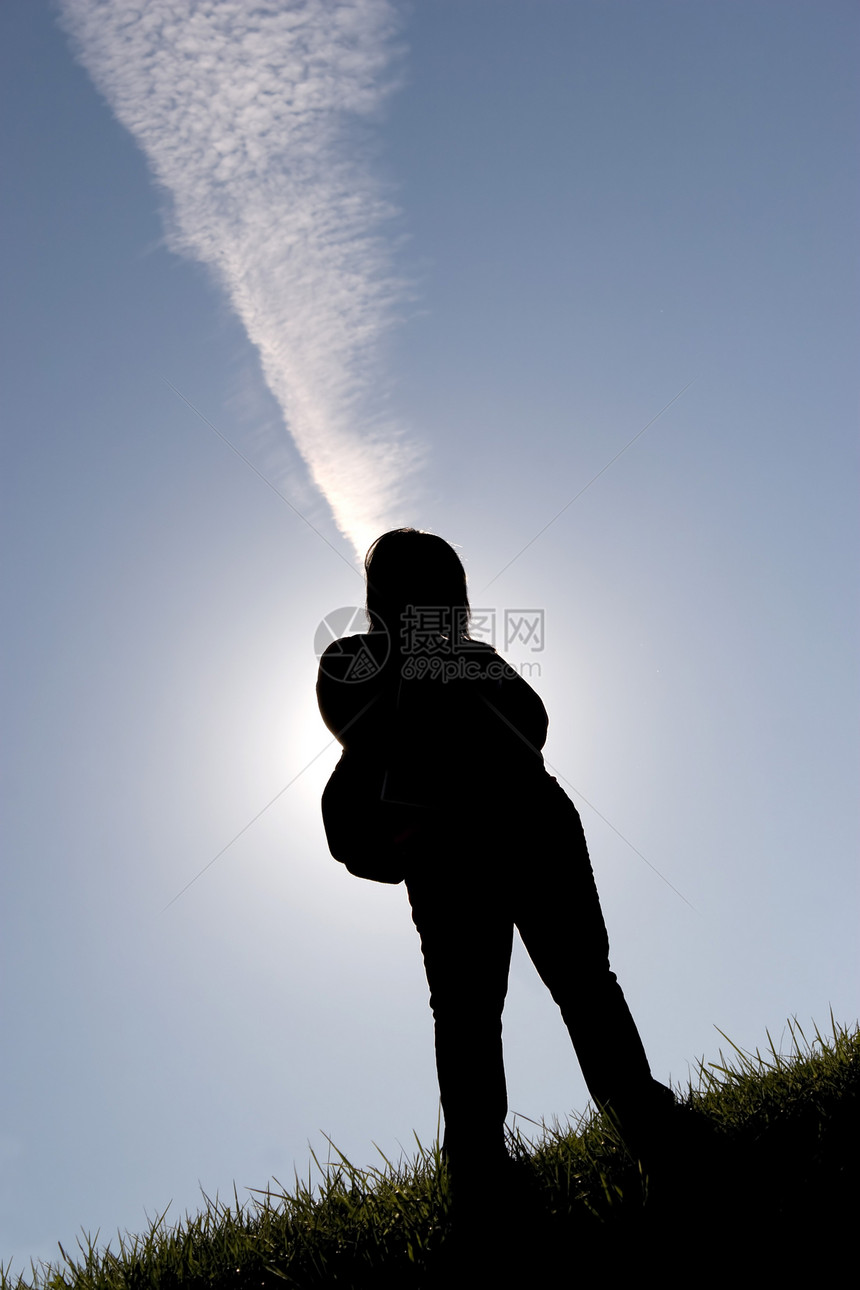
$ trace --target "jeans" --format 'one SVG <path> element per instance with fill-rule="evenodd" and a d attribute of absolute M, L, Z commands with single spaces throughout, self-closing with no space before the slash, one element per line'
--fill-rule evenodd
<path fill-rule="evenodd" d="M 490 1159 L 503 1156 L 507 1098 L 502 1049 L 502 1021 L 515 925 L 533 962 L 560 1009 L 593 1101 L 635 1130 L 656 1103 L 672 1095 L 653 1079 L 639 1034 L 609 961 L 609 943 L 578 811 L 549 776 L 529 810 L 507 808 L 481 839 L 480 854 L 462 856 L 469 843 L 468 830 L 458 828 L 451 817 L 431 846 L 408 867 L 406 881 L 414 922 L 420 935 L 435 1026 L 436 1059 L 445 1128 L 445 1151 L 450 1159 L 473 1158 L 478 1151 Z"/>

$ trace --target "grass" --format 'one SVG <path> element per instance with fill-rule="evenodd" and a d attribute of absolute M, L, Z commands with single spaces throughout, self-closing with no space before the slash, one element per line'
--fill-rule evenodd
<path fill-rule="evenodd" d="M 831 1018 L 832 1034 L 806 1036 L 796 1021 L 788 1023 L 788 1054 L 770 1040 L 766 1052 L 745 1053 L 730 1043 L 718 1063 L 699 1064 L 697 1086 L 687 1090 L 674 1132 L 656 1144 L 650 1174 L 629 1156 L 607 1118 L 596 1115 L 574 1127 L 545 1129 L 535 1143 L 516 1133 L 510 1143 L 513 1165 L 504 1185 L 476 1160 L 470 1178 L 450 1181 L 438 1151 L 418 1149 L 412 1162 L 361 1170 L 344 1158 L 320 1167 L 321 1186 L 297 1182 L 292 1191 L 271 1187 L 245 1203 L 206 1199 L 202 1212 L 171 1225 L 162 1214 L 143 1236 L 120 1235 L 114 1247 L 101 1248 L 84 1236 L 75 1251 L 60 1250 L 61 1262 L 32 1268 L 29 1277 L 1 1269 L 2 1290 L 119 1290 L 269 1287 L 370 1287 L 395 1290 L 471 1285 L 530 1287 L 578 1282 L 596 1273 L 610 1286 L 645 1272 L 682 1275 L 703 1285 L 802 1276 L 847 1270 L 860 1190 L 858 1131 L 860 1028 L 839 1027 Z"/>

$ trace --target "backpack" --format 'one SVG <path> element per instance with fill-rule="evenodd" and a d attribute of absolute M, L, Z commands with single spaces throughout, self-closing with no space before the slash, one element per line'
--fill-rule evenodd
<path fill-rule="evenodd" d="M 322 816 L 330 853 L 355 876 L 388 884 L 397 884 L 403 880 L 416 838 L 422 830 L 424 812 L 419 807 L 384 800 L 385 767 L 344 750 L 322 794 Z"/>

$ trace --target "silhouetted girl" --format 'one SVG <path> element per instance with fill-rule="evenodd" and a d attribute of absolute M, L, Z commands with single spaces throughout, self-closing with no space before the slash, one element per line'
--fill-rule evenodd
<path fill-rule="evenodd" d="M 654 1081 L 633 1019 L 609 962 L 608 940 L 578 811 L 545 768 L 541 753 L 549 721 L 539 696 L 489 645 L 468 638 L 469 609 L 465 571 L 455 551 L 438 536 L 402 528 L 380 536 L 366 555 L 368 633 L 334 642 L 321 659 L 317 691 L 322 717 L 345 749 L 323 797 L 323 812 L 331 853 L 357 875 L 393 883 L 404 879 L 421 941 L 435 1025 L 436 1056 L 448 1160 L 506 1161 L 504 1126 L 507 1104 L 500 1029 L 515 926 L 538 971 L 560 1008 L 593 1100 L 611 1109 L 634 1144 L 673 1101 L 670 1091 Z"/>

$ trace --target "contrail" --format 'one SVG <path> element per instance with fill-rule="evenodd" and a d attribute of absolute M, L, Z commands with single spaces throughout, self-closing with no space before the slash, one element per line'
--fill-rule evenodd
<path fill-rule="evenodd" d="M 391 0 L 146 0 L 60 0 L 62 20 L 79 59 L 121 123 L 131 132 L 168 197 L 167 238 L 172 250 L 203 262 L 216 272 L 261 359 L 263 373 L 310 474 L 332 509 L 336 524 L 360 555 L 401 506 L 402 484 L 420 465 L 420 449 L 379 414 L 380 342 L 404 297 L 381 229 L 394 213 L 362 147 L 362 129 L 395 87 L 397 19 Z"/>

